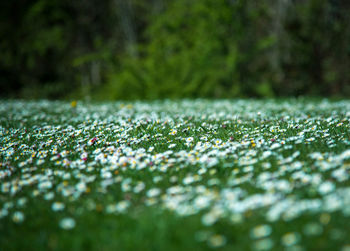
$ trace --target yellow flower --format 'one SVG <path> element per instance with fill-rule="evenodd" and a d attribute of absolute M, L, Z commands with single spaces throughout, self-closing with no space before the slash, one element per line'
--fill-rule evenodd
<path fill-rule="evenodd" d="M 71 107 L 74 108 L 77 106 L 77 101 L 73 100 L 71 103 Z"/>

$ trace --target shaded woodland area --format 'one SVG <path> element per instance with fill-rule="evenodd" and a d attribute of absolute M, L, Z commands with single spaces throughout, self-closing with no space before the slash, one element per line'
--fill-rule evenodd
<path fill-rule="evenodd" d="M 203 0 L 199 1 L 177 0 L 93 0 L 79 1 L 57 0 L 14 0 L 0 2 L 0 51 L 0 95 L 4 98 L 71 98 L 120 99 L 189 98 L 201 97 L 214 98 L 294 96 L 302 95 L 348 97 L 350 93 L 350 0 L 270 0 L 265 1 L 223 0 Z"/>

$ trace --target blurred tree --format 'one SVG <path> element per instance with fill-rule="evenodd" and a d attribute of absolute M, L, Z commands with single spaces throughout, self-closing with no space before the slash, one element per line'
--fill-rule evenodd
<path fill-rule="evenodd" d="M 132 91 L 148 98 L 177 97 L 230 97 L 242 94 L 249 96 L 253 95 L 257 96 L 272 95 L 272 91 L 268 83 L 267 74 L 262 74 L 266 69 L 266 57 L 262 57 L 268 50 L 274 42 L 264 28 L 267 18 L 263 4 L 250 4 L 246 1 L 227 1 L 223 0 L 213 1 L 208 0 L 194 1 L 178 0 L 170 3 L 165 11 L 151 18 L 151 21 L 145 32 L 147 42 L 141 49 L 142 58 L 138 59 L 124 58 L 122 71 L 112 75 L 110 85 L 115 98 L 125 97 L 125 91 L 132 87 Z"/>
<path fill-rule="evenodd" d="M 309 1 L 297 1 L 297 4 L 289 4 L 288 9 L 289 14 L 284 24 L 285 33 L 284 31 L 283 51 L 280 55 L 281 59 L 280 63 L 283 76 L 280 83 L 276 89 L 276 93 L 287 95 L 320 95 L 324 96 L 333 95 L 350 95 L 349 83 L 350 79 L 350 73 L 348 70 L 350 66 L 350 1 L 334 0 L 330 1 L 324 0 L 311 0 Z M 281 88 L 282 83 L 285 88 Z"/>
<path fill-rule="evenodd" d="M 51 98 L 60 97 L 78 88 L 78 82 L 84 83 L 83 89 L 87 89 L 89 84 L 99 84 L 102 78 L 101 71 L 102 62 L 107 58 L 106 54 L 110 54 L 114 47 L 108 44 L 108 39 L 114 36 L 108 26 L 114 22 L 112 13 L 111 1 L 102 1 L 93 0 L 82 2 L 59 0 L 15 0 L 2 2 L 0 29 L 1 36 L 5 38 L 1 42 L 0 47 L 4 54 L 0 59 L 1 79 L 1 89 L 3 96 L 26 97 L 38 97 L 45 96 Z"/>
<path fill-rule="evenodd" d="M 0 2 L 0 49 L 2 53 L 0 60 L 0 92 L 2 97 L 57 98 L 72 96 L 79 97 L 110 98 L 221 97 L 250 96 L 263 97 L 267 96 L 308 95 L 337 96 L 350 95 L 350 2 L 346 0 L 269 0 L 265 1 L 251 0 L 207 0 L 197 1 L 175 0 L 88 0 L 83 2 L 63 0 L 15 0 Z"/>
<path fill-rule="evenodd" d="M 43 82 L 47 83 L 52 82 L 56 75 L 51 72 L 53 66 L 52 62 L 56 61 L 58 56 L 63 56 L 62 53 L 66 42 L 61 24 L 65 18 L 65 13 L 61 11 L 61 8 L 52 9 L 51 7 L 58 3 L 54 1 L 50 2 L 42 1 L 28 1 L 24 0 L 20 1 L 2 1 L 1 14 L 0 30 L 2 38 L 0 47 L 4 54 L 0 59 L 0 66 L 1 72 L 0 76 L 1 86 L 6 95 L 8 91 L 29 90 L 39 83 Z M 62 64 L 59 64 L 55 73 L 61 71 Z M 18 95 L 20 93 L 12 93 Z"/>

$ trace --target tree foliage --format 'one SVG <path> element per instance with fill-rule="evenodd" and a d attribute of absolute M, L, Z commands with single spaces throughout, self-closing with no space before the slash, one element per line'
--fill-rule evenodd
<path fill-rule="evenodd" d="M 350 94 L 350 3 L 345 0 L 280 0 L 276 1 L 218 0 L 189 1 L 185 0 L 109 0 L 103 1 L 91 0 L 82 2 L 63 0 L 16 0 L 3 2 L 0 12 L 0 33 L 3 38 L 0 44 L 2 55 L 0 59 L 0 85 L 2 97 L 40 97 L 55 98 L 71 96 L 119 99 L 199 97 L 276 96 L 302 95 L 345 96 Z"/>

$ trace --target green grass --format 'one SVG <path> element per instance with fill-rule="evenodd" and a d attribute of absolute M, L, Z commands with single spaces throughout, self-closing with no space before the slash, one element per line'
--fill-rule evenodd
<path fill-rule="evenodd" d="M 349 250 L 350 214 L 350 101 L 287 99 L 283 100 L 189 100 L 122 103 L 78 103 L 76 107 L 66 102 L 32 101 L 0 101 L 0 250 L 247 250 Z"/>

